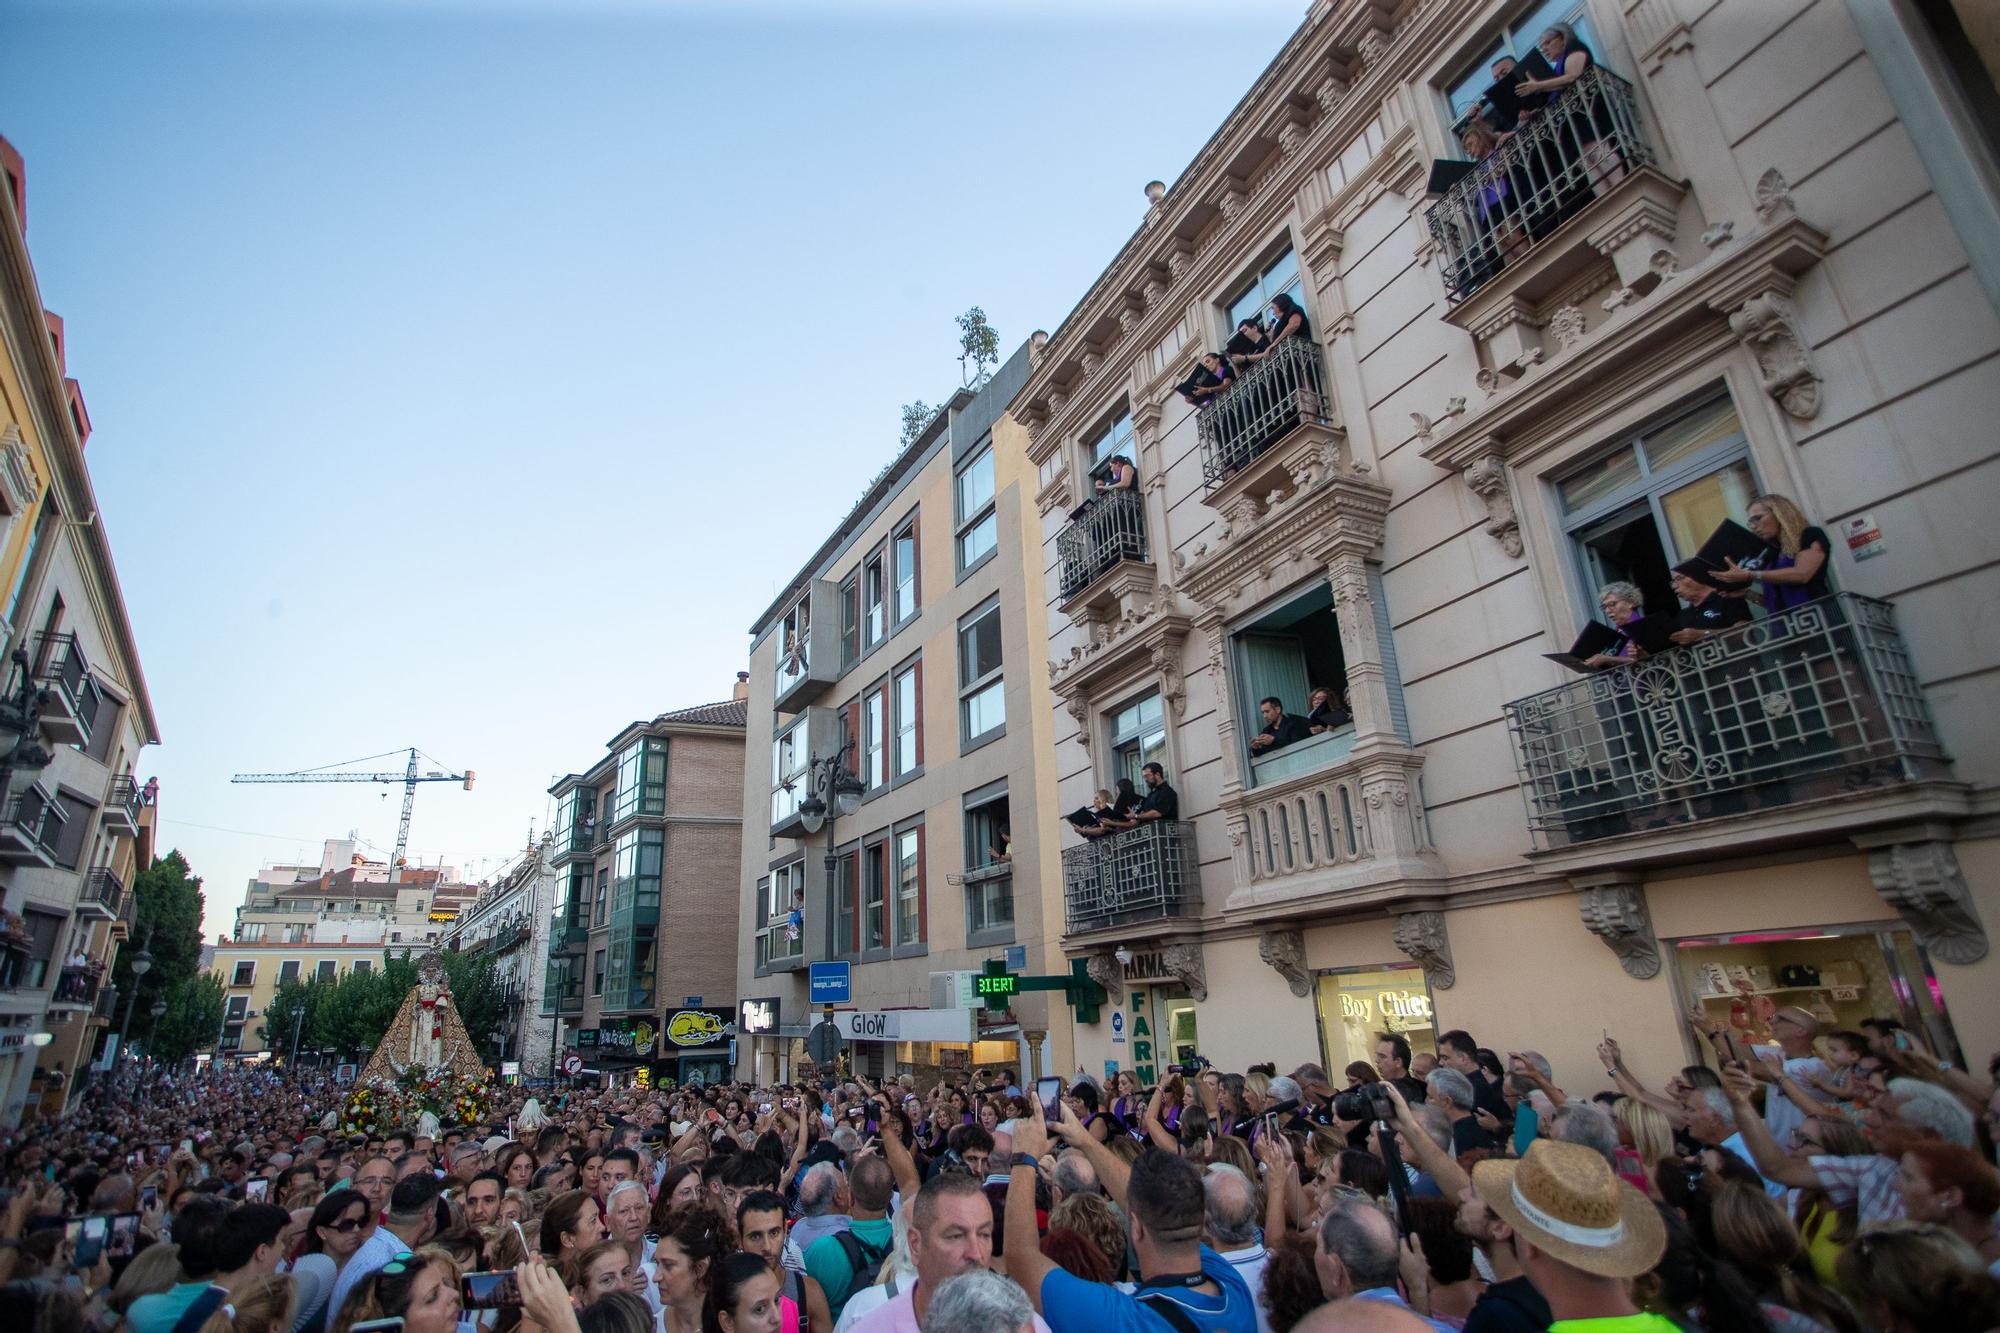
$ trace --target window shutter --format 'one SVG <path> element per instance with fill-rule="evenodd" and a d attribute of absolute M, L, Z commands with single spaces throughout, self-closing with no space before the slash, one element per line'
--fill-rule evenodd
<path fill-rule="evenodd" d="M 916 766 L 922 767 L 924 760 L 924 730 L 923 721 L 924 709 L 923 664 L 921 658 L 913 665 L 913 677 L 916 709 L 915 730 Z"/>
<path fill-rule="evenodd" d="M 920 511 L 912 516 L 909 529 L 911 543 L 912 577 L 914 612 L 920 612 L 923 604 L 921 573 Z"/>
<path fill-rule="evenodd" d="M 861 948 L 864 888 L 861 881 L 862 867 L 861 853 L 858 849 L 847 857 L 849 882 L 852 888 L 851 937 L 849 944 L 849 952 L 859 953 Z"/>
<path fill-rule="evenodd" d="M 861 708 L 859 695 L 845 706 L 845 739 L 854 741 L 859 749 L 863 741 L 861 730 Z M 862 770 L 864 762 L 861 756 L 854 755 L 842 761 L 858 771 Z"/>

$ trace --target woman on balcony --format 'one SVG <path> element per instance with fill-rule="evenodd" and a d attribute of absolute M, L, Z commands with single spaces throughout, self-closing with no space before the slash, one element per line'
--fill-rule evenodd
<path fill-rule="evenodd" d="M 1763 584 L 1763 601 L 1767 613 L 1774 616 L 1831 593 L 1826 570 L 1831 543 L 1822 529 L 1810 524 L 1795 502 L 1780 494 L 1765 494 L 1753 498 L 1746 515 L 1746 527 L 1769 544 L 1777 554 L 1756 567 L 1741 567 L 1733 558 L 1713 576 L 1726 583 L 1743 586 L 1754 580 Z"/>
<path fill-rule="evenodd" d="M 1271 322 L 1268 326 L 1268 346 L 1250 357 L 1253 362 L 1265 359 L 1287 338 L 1296 337 L 1309 341 L 1312 337 L 1310 322 L 1304 311 L 1288 293 L 1281 293 L 1274 297 L 1270 306 Z"/>
<path fill-rule="evenodd" d="M 1600 670 L 1629 665 L 1644 658 L 1645 651 L 1625 628 L 1643 618 L 1644 594 L 1631 582 L 1617 581 L 1606 585 L 1600 596 L 1600 606 L 1609 624 L 1623 635 L 1625 640 L 1613 652 L 1596 654 L 1584 660 L 1585 665 Z"/>
<path fill-rule="evenodd" d="M 1309 695 L 1309 709 L 1306 719 L 1309 730 L 1314 734 L 1323 734 L 1348 725 L 1352 722 L 1352 716 L 1344 694 L 1338 697 L 1328 687 L 1315 687 Z"/>
<path fill-rule="evenodd" d="M 1228 389 L 1236 381 L 1236 369 L 1221 352 L 1204 352 L 1199 365 L 1189 378 L 1176 387 L 1185 401 L 1198 410 L 1207 408 L 1216 397 Z"/>
<path fill-rule="evenodd" d="M 1548 93 L 1548 114 L 1564 117 L 1564 133 L 1558 150 L 1564 160 L 1559 194 L 1567 207 L 1558 222 L 1593 193 L 1596 188 L 1625 174 L 1617 149 L 1605 147 L 1603 141 L 1616 135 L 1609 108 L 1602 97 L 1579 88 L 1587 96 L 1564 97 L 1595 63 L 1594 55 L 1567 24 L 1554 24 L 1539 37 L 1537 46 L 1555 74 L 1546 79 L 1524 79 L 1515 86 L 1519 93 Z"/>
<path fill-rule="evenodd" d="M 1100 500 L 1115 491 L 1130 491 L 1136 489 L 1136 469 L 1129 458 L 1121 454 L 1113 456 L 1108 462 L 1106 476 L 1093 482 L 1095 496 Z"/>

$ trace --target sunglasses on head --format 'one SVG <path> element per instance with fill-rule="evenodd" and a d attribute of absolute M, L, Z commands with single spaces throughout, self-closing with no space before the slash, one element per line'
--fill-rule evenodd
<path fill-rule="evenodd" d="M 383 1265 L 378 1271 L 385 1275 L 394 1276 L 412 1273 L 421 1266 L 414 1262 L 415 1256 L 410 1252 L 404 1252 L 395 1259 Z"/>

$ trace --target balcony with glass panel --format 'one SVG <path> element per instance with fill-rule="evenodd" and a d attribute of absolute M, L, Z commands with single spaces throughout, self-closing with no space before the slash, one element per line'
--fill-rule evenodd
<path fill-rule="evenodd" d="M 4 818 L 0 818 L 0 863 L 46 867 L 54 867 L 68 813 L 60 803 L 39 787 L 31 787 L 21 793 L 7 806 Z"/>
<path fill-rule="evenodd" d="M 112 779 L 103 808 L 102 826 L 106 834 L 113 837 L 135 837 L 138 831 L 140 814 L 143 804 L 143 791 L 130 774 L 121 774 Z"/>
<path fill-rule="evenodd" d="M 843 613 L 840 589 L 832 582 L 820 579 L 809 580 L 805 594 L 780 620 L 771 632 L 777 641 L 773 705 L 780 712 L 793 713 L 819 698 L 840 675 L 843 655 L 833 635 Z"/>
<path fill-rule="evenodd" d="M 1143 927 L 1198 920 L 1202 910 L 1199 862 L 1192 822 L 1149 821 L 1130 830 L 1102 836 L 1062 850 L 1066 934 L 1074 937 L 1115 930 L 1122 935 Z"/>
<path fill-rule="evenodd" d="M 1507 704 L 1504 711 L 1536 847 L 1547 850 L 1716 822 L 1738 816 L 1876 796 L 1944 775 L 1947 761 L 1889 604 L 1840 592 L 1713 638 L 1591 675 Z"/>
<path fill-rule="evenodd" d="M 52 741 L 62 744 L 79 744 L 88 741 L 90 723 L 99 703 L 95 682 L 91 679 L 89 664 L 74 633 L 53 634 L 43 633 L 36 636 L 44 664 L 37 678 L 45 690 L 39 720 L 43 735 Z"/>
<path fill-rule="evenodd" d="M 115 921 L 122 912 L 128 891 L 122 879 L 108 867 L 97 867 L 89 871 L 77 900 L 77 909 L 80 916 L 91 916 L 107 921 Z"/>

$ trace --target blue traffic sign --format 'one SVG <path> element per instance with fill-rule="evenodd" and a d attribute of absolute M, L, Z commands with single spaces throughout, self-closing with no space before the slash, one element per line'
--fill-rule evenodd
<path fill-rule="evenodd" d="M 1026 949 L 1024 945 L 1008 946 L 1005 953 L 1005 961 L 1008 970 L 1016 972 L 1024 971 L 1027 966 Z"/>
<path fill-rule="evenodd" d="M 809 999 L 812 1004 L 848 1003 L 851 999 L 851 981 L 850 964 L 844 961 L 811 963 L 809 971 Z"/>

